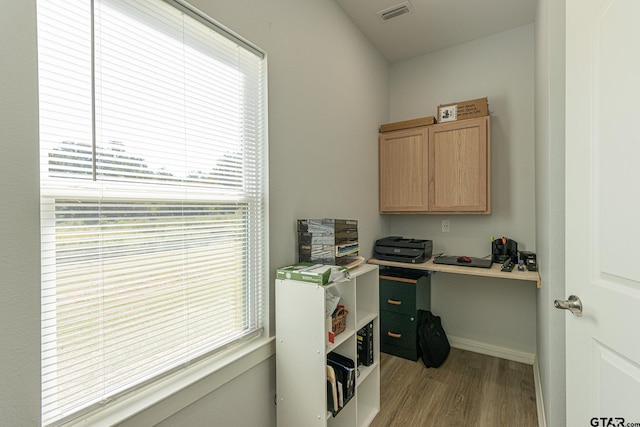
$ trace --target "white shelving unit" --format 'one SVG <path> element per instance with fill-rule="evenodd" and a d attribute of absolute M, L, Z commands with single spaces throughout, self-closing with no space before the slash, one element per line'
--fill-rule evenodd
<path fill-rule="evenodd" d="M 276 342 L 277 426 L 282 427 L 318 426 L 341 427 L 368 426 L 379 411 L 380 405 L 379 310 L 378 266 L 366 264 L 351 270 L 349 280 L 324 286 L 292 280 L 276 280 Z M 334 351 L 353 360 L 357 361 L 357 331 L 372 321 L 374 325 L 374 363 L 370 366 L 358 366 L 355 395 L 335 417 L 327 410 L 326 356 L 329 352 Z M 346 330 L 335 337 L 334 343 L 330 345 L 325 324 L 325 292 L 339 296 L 348 313 L 346 320 Z"/>

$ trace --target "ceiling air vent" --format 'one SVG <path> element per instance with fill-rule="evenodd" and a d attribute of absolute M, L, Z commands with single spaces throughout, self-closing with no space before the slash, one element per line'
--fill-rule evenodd
<path fill-rule="evenodd" d="M 378 16 L 380 17 L 382 21 L 387 21 L 397 17 L 411 12 L 411 6 L 409 2 L 405 2 L 403 3 L 384 10 L 378 12 Z"/>

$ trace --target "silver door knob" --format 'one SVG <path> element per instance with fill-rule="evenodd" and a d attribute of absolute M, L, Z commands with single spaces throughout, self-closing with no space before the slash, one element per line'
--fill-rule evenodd
<path fill-rule="evenodd" d="M 574 295 L 571 295 L 568 300 L 554 300 L 554 307 L 559 309 L 563 309 L 570 310 L 572 314 L 578 317 L 582 317 L 582 304 L 580 298 Z"/>

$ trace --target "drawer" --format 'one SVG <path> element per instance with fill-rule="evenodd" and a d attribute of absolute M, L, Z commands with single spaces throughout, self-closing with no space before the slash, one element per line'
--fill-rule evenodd
<path fill-rule="evenodd" d="M 389 345 L 414 350 L 416 349 L 417 318 L 412 315 L 407 315 L 384 311 L 380 311 L 380 341 L 382 346 Z"/>
<path fill-rule="evenodd" d="M 396 278 L 392 279 L 388 279 L 381 276 L 379 283 L 380 311 L 384 310 L 392 312 L 410 315 L 415 315 L 416 311 L 416 281 L 412 279 Z"/>

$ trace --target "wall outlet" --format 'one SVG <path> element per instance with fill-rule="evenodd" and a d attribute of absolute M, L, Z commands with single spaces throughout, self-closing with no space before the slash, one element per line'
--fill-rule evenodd
<path fill-rule="evenodd" d="M 450 230 L 450 224 L 449 220 L 442 220 L 442 232 L 449 232 Z"/>

